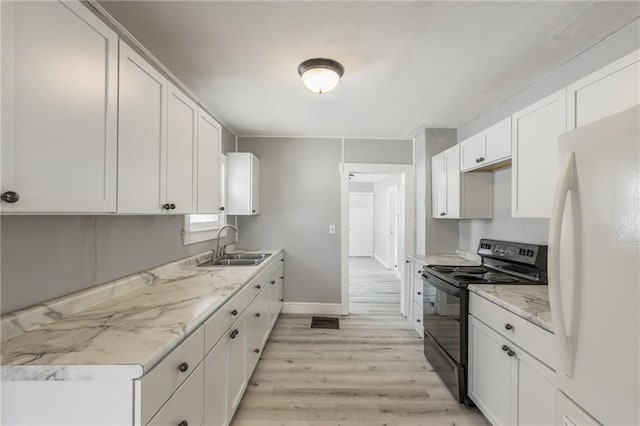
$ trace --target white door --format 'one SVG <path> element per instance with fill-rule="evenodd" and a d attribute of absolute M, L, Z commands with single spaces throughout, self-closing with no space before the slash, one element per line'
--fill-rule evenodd
<path fill-rule="evenodd" d="M 160 213 L 166 210 L 162 207 L 166 202 L 166 183 L 164 179 L 166 175 L 166 113 L 167 80 L 140 56 L 121 40 L 120 47 L 118 150 L 118 213 Z"/>
<path fill-rule="evenodd" d="M 398 269 L 398 220 L 398 185 L 395 185 L 388 188 L 388 236 L 387 241 L 388 247 L 387 252 L 388 256 L 387 263 L 388 268 L 396 270 Z"/>
<path fill-rule="evenodd" d="M 459 145 L 457 145 L 445 151 L 446 186 L 446 218 L 461 218 L 461 193 L 460 170 Z"/>
<path fill-rule="evenodd" d="M 3 211 L 27 212 L 116 212 L 117 102 L 117 34 L 80 3 L 50 1 L 46 2 L 2 2 L 2 180 L 1 192 L 16 192 L 20 198 L 14 203 L 2 202 Z"/>
<path fill-rule="evenodd" d="M 177 88 L 169 83 L 167 114 L 167 158 L 166 181 L 167 189 L 166 202 L 170 204 L 170 214 L 197 213 L 197 139 L 196 135 L 197 123 L 197 105 Z"/>
<path fill-rule="evenodd" d="M 437 218 L 443 217 L 446 213 L 446 181 L 445 158 L 445 154 L 444 152 L 432 157 L 432 217 Z"/>
<path fill-rule="evenodd" d="M 204 364 L 204 424 L 208 426 L 223 426 L 227 424 L 227 360 L 229 339 L 222 338 L 206 356 Z"/>
<path fill-rule="evenodd" d="M 221 193 L 222 189 L 221 176 L 222 178 L 221 161 L 221 126 L 203 110 L 199 109 L 198 114 L 198 129 L 197 133 L 198 141 L 198 164 L 197 168 L 198 174 L 198 198 L 197 202 L 198 206 L 198 213 L 205 214 L 219 213 L 220 209 L 223 205 Z"/>
<path fill-rule="evenodd" d="M 251 196 L 251 214 L 260 214 L 260 188 L 261 166 L 260 160 L 254 155 L 251 155 L 251 186 L 250 190 Z"/>
<path fill-rule="evenodd" d="M 374 230 L 373 220 L 374 216 L 374 195 L 371 193 L 351 193 L 349 203 L 349 216 L 350 220 L 349 227 L 349 256 L 373 256 Z"/>

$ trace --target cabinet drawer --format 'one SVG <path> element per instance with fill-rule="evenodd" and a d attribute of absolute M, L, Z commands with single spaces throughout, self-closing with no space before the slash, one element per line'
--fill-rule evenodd
<path fill-rule="evenodd" d="M 504 337 L 508 339 L 550 367 L 555 369 L 555 351 L 554 347 L 555 343 L 553 334 L 539 327 L 495 304 L 474 293 L 470 293 L 469 308 L 470 314 L 490 327 Z"/>
<path fill-rule="evenodd" d="M 200 364 L 193 373 L 182 385 L 153 418 L 148 424 L 151 426 L 174 426 L 182 423 L 190 425 L 201 425 L 203 421 L 204 395 L 203 397 L 204 375 L 203 364 Z"/>
<path fill-rule="evenodd" d="M 247 307 L 251 300 L 253 290 L 247 285 L 238 292 L 205 322 L 205 353 L 209 352 L 229 328 L 240 316 Z"/>
<path fill-rule="evenodd" d="M 204 328 L 200 326 L 197 330 L 140 379 L 141 383 L 141 397 L 142 423 L 145 424 L 170 396 L 189 376 L 204 357 Z M 187 369 L 181 372 L 181 367 Z"/>
<path fill-rule="evenodd" d="M 424 337 L 423 314 L 423 308 L 421 303 L 419 304 L 414 302 L 413 326 L 416 331 L 420 337 Z"/>

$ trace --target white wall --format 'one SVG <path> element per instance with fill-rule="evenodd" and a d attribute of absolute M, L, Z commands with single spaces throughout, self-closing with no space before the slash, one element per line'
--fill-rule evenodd
<path fill-rule="evenodd" d="M 373 193 L 374 191 L 374 185 L 373 183 L 365 182 L 349 182 L 349 192 L 356 192 Z"/>
<path fill-rule="evenodd" d="M 394 185 L 400 185 L 401 179 L 399 175 L 390 175 L 378 181 L 374 184 L 374 256 L 386 265 L 388 257 L 389 221 L 388 212 L 389 208 L 388 201 L 388 188 Z"/>

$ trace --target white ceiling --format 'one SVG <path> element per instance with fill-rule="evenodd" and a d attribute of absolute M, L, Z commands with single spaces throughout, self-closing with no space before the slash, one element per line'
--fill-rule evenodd
<path fill-rule="evenodd" d="M 102 5 L 202 100 L 217 117 L 239 135 L 381 137 L 412 137 L 420 126 L 455 127 L 474 118 L 527 86 L 638 16 L 639 2 L 623 2 L 292 2 L 101 1 Z M 298 63 L 312 57 L 329 57 L 344 64 L 345 74 L 335 91 L 321 95 L 311 93 L 303 85 L 297 74 Z"/>

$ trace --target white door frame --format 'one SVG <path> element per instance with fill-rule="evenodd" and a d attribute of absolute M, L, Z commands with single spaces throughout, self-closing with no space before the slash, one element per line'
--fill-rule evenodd
<path fill-rule="evenodd" d="M 341 315 L 349 315 L 349 234 L 348 230 L 349 222 L 349 173 L 379 174 L 398 174 L 403 175 L 402 180 L 403 196 L 398 198 L 404 199 L 404 227 L 399 236 L 401 240 L 399 247 L 399 267 L 401 275 L 401 313 L 404 317 L 409 313 L 411 291 L 410 287 L 411 274 L 407 266 L 408 256 L 414 254 L 415 200 L 415 165 L 393 164 L 342 163 L 340 167 L 341 171 L 341 307 Z"/>
<path fill-rule="evenodd" d="M 399 249 L 400 239 L 398 235 L 400 231 L 399 215 L 400 211 L 399 207 L 401 183 L 400 184 L 392 185 L 387 188 L 387 237 L 386 241 L 387 249 L 387 267 L 397 273 L 399 279 L 401 279 L 400 273 L 399 254 Z M 392 203 L 391 193 L 395 192 L 395 201 Z M 393 211 L 394 217 L 390 216 Z"/>

